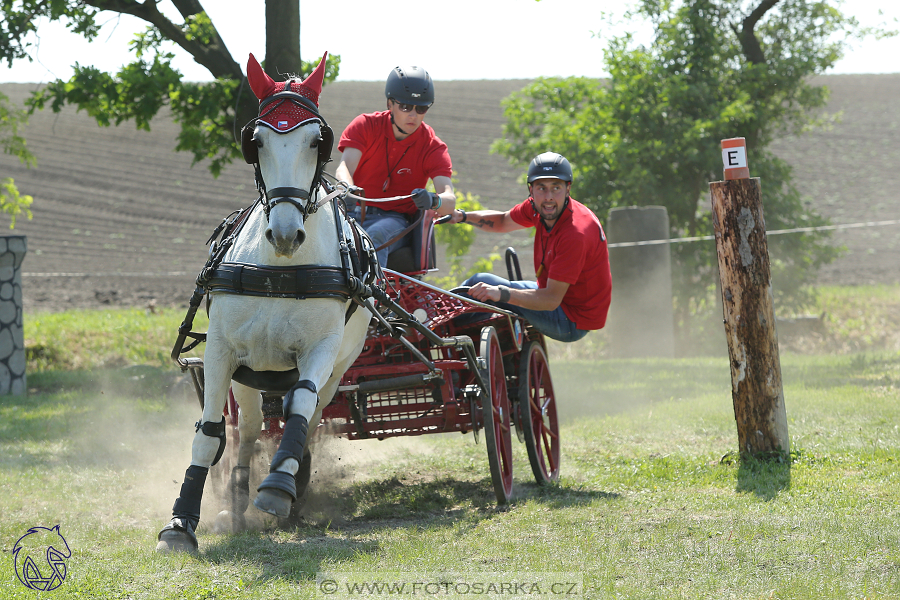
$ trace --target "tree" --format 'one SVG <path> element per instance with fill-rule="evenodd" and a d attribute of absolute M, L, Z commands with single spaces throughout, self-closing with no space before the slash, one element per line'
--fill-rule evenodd
<path fill-rule="evenodd" d="M 572 196 L 584 201 L 604 219 L 611 207 L 634 205 L 664 205 L 668 209 L 673 237 L 712 234 L 706 192 L 709 181 L 722 179 L 720 139 L 745 136 L 753 174 L 763 179 L 767 229 L 822 225 L 826 221 L 802 202 L 799 192 L 791 183 L 791 167 L 766 148 L 775 138 L 798 134 L 820 122 L 815 112 L 826 104 L 827 89 L 810 84 L 810 76 L 822 73 L 841 57 L 848 36 L 869 34 L 835 8 L 831 0 L 715 0 L 640 0 L 633 15 L 651 20 L 655 39 L 647 46 L 636 45 L 631 35 L 612 39 L 603 54 L 611 77 L 605 82 L 580 78 L 538 80 L 505 100 L 504 138 L 494 143 L 493 150 L 522 165 L 547 148 L 565 154 L 577 171 Z M 772 237 L 773 275 L 781 306 L 798 306 L 808 298 L 806 286 L 818 267 L 837 256 L 824 233 Z M 710 312 L 715 270 L 713 244 L 675 244 L 672 263 L 682 271 L 676 274 L 675 307 L 682 340 L 689 335 L 690 313 Z"/>
<path fill-rule="evenodd" d="M 0 94 L 0 144 L 4 153 L 16 156 L 29 167 L 33 166 L 37 160 L 27 148 L 26 141 L 19 133 L 19 127 L 25 123 L 27 118 L 24 111 L 17 109 L 10 104 L 7 96 Z M 11 177 L 1 177 L 0 182 L 0 211 L 10 216 L 10 229 L 14 228 L 17 216 L 23 215 L 29 219 L 33 218 L 30 209 L 33 200 L 31 196 L 20 194 Z"/>
<path fill-rule="evenodd" d="M 14 60 L 30 59 L 27 35 L 35 30 L 35 22 L 38 17 L 62 21 L 72 31 L 90 40 L 96 39 L 100 31 L 99 18 L 105 13 L 129 14 L 148 23 L 147 29 L 136 34 L 131 46 L 136 59 L 113 74 L 75 63 L 74 74 L 68 81 L 55 80 L 34 94 L 27 103 L 32 111 L 49 105 L 57 113 L 65 103 L 77 105 L 104 126 L 133 119 L 139 129 L 150 130 L 150 120 L 167 104 L 181 128 L 175 149 L 192 153 L 194 163 L 208 158 L 210 171 L 217 176 L 223 167 L 241 155 L 235 140 L 240 128 L 257 115 L 257 100 L 247 86 L 241 65 L 233 58 L 199 0 L 171 0 L 183 20 L 175 22 L 158 10 L 158 0 L 4 0 L 0 5 L 0 58 L 11 65 Z M 264 69 L 278 81 L 286 73 L 308 74 L 319 61 L 301 62 L 299 42 L 299 0 L 266 0 L 266 58 L 263 62 Z M 179 72 L 170 65 L 174 55 L 168 48 L 170 42 L 189 54 L 216 78 L 209 83 L 184 82 Z M 330 54 L 325 81 L 333 81 L 339 72 L 340 56 Z"/>

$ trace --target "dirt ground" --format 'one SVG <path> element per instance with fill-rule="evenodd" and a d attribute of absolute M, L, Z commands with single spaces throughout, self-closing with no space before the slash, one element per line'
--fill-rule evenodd
<path fill-rule="evenodd" d="M 186 306 L 194 286 L 194 279 L 206 260 L 205 242 L 214 227 L 234 209 L 249 205 L 256 196 L 251 168 L 234 162 L 215 180 L 202 163 L 192 167 L 190 155 L 173 152 L 178 126 L 162 117 L 154 121 L 152 131 L 136 131 L 132 123 L 101 129 L 91 118 L 68 107 L 57 115 L 48 110 L 33 115 L 24 133 L 39 165 L 29 170 L 7 155 L 0 155 L 0 177 L 13 177 L 22 193 L 34 196 L 33 220 L 20 219 L 11 234 L 27 236 L 28 253 L 22 267 L 24 304 L 26 312 L 118 306 Z M 821 79 L 833 92 L 827 111 L 841 116 L 830 129 L 813 132 L 800 139 L 780 139 L 773 149 L 794 166 L 796 182 L 811 206 L 838 224 L 900 219 L 900 141 L 900 75 L 830 76 Z M 486 206 L 505 210 L 525 198 L 526 188 L 516 180 L 521 170 L 489 152 L 490 143 L 502 135 L 503 114 L 499 101 L 528 82 L 500 80 L 436 82 L 440 99 L 426 119 L 448 144 L 458 176 L 457 188 L 477 195 Z M 900 283 L 900 225 L 843 229 L 835 233 L 835 243 L 848 247 L 844 257 L 820 271 L 819 282 L 831 284 Z M 320 106 L 338 135 L 355 115 L 383 108 L 382 84 L 347 82 L 326 86 Z M 532 277 L 529 234 L 519 232 L 508 236 L 480 234 L 470 255 L 476 257 L 513 246 L 518 249 L 525 277 Z M 35 86 L 28 84 L 3 84 L 0 91 L 20 103 Z M 438 265 L 447 270 L 441 256 Z"/>

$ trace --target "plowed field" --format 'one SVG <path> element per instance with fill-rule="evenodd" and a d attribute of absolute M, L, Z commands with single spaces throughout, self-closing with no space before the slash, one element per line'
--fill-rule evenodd
<path fill-rule="evenodd" d="M 202 163 L 192 168 L 190 155 L 173 151 L 178 127 L 163 116 L 155 120 L 151 132 L 136 131 L 132 124 L 102 129 L 94 120 L 70 107 L 56 115 L 48 110 L 33 115 L 24 133 L 39 162 L 36 168 L 26 169 L 10 156 L 0 154 L 0 176 L 13 176 L 21 192 L 35 197 L 32 221 L 20 220 L 12 234 L 27 236 L 28 252 L 23 267 L 25 311 L 58 310 L 74 307 L 165 305 L 185 305 L 193 289 L 193 279 L 206 260 L 205 242 L 213 228 L 232 210 L 250 204 L 255 197 L 252 171 L 248 165 L 234 163 L 215 180 Z M 814 208 L 839 223 L 900 219 L 900 137 L 900 75 L 826 76 L 821 80 L 833 90 L 829 112 L 843 111 L 842 120 L 829 130 L 778 142 L 775 149 L 795 166 L 797 182 Z M 491 142 L 502 134 L 502 99 L 528 82 L 504 80 L 437 82 L 438 101 L 426 119 L 449 146 L 460 189 L 474 193 L 490 208 L 504 209 L 525 198 L 527 190 L 516 181 L 520 170 L 488 151 Z M 900 282 L 900 226 L 847 229 L 836 233 L 836 242 L 848 246 L 848 254 L 820 273 L 820 282 L 848 284 Z M 321 109 L 338 135 L 355 115 L 383 108 L 383 84 L 346 82 L 326 86 L 321 98 Z M 526 233 L 511 236 L 479 235 L 472 256 L 483 256 L 495 248 L 517 246 L 528 278 L 530 274 L 530 239 Z M 0 91 L 20 103 L 34 86 L 30 84 L 3 84 Z"/>

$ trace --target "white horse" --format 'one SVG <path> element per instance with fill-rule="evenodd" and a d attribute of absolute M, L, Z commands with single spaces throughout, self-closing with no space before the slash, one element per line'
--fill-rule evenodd
<path fill-rule="evenodd" d="M 294 480 L 303 457 L 308 430 L 317 427 L 323 406 L 334 396 L 342 374 L 352 365 L 363 347 L 371 314 L 365 309 L 348 312 L 352 302 L 345 296 L 333 293 L 342 264 L 337 227 L 342 227 L 346 238 L 350 237 L 349 226 L 327 202 L 319 211 L 315 207 L 326 193 L 317 181 L 324 161 L 330 153 L 331 139 L 323 138 L 324 121 L 318 113 L 316 104 L 324 72 L 325 58 L 305 81 L 276 83 L 264 73 L 252 55 L 248 63 L 248 80 L 262 107 L 251 136 L 258 153 L 258 172 L 264 194 L 261 203 L 255 206 L 217 270 L 220 282 L 245 271 L 257 272 L 257 279 L 240 284 L 250 288 L 254 282 L 265 287 L 291 278 L 283 267 L 314 266 L 327 267 L 310 273 L 319 286 L 308 290 L 304 299 L 217 292 L 215 286 L 209 287 L 211 299 L 204 363 L 204 407 L 192 447 L 192 460 L 173 510 L 173 518 L 159 534 L 158 550 L 197 550 L 196 534 L 203 487 L 209 467 L 217 462 L 224 448 L 224 406 L 232 378 L 239 369 L 265 372 L 298 370 L 299 380 L 284 397 L 284 433 L 267 475 L 253 504 L 262 511 L 285 518 L 298 494 Z M 239 419 L 240 447 L 233 482 L 246 487 L 246 477 L 263 418 L 259 391 L 234 382 L 233 390 L 240 407 Z M 320 153 L 319 144 L 327 144 L 327 151 Z"/>

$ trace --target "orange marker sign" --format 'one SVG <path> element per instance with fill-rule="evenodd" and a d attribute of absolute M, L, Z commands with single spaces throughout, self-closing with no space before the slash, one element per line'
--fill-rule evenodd
<path fill-rule="evenodd" d="M 725 180 L 748 179 L 750 176 L 747 158 L 745 137 L 738 138 L 726 139 L 721 141 L 723 164 L 724 162 L 724 176 Z"/>

